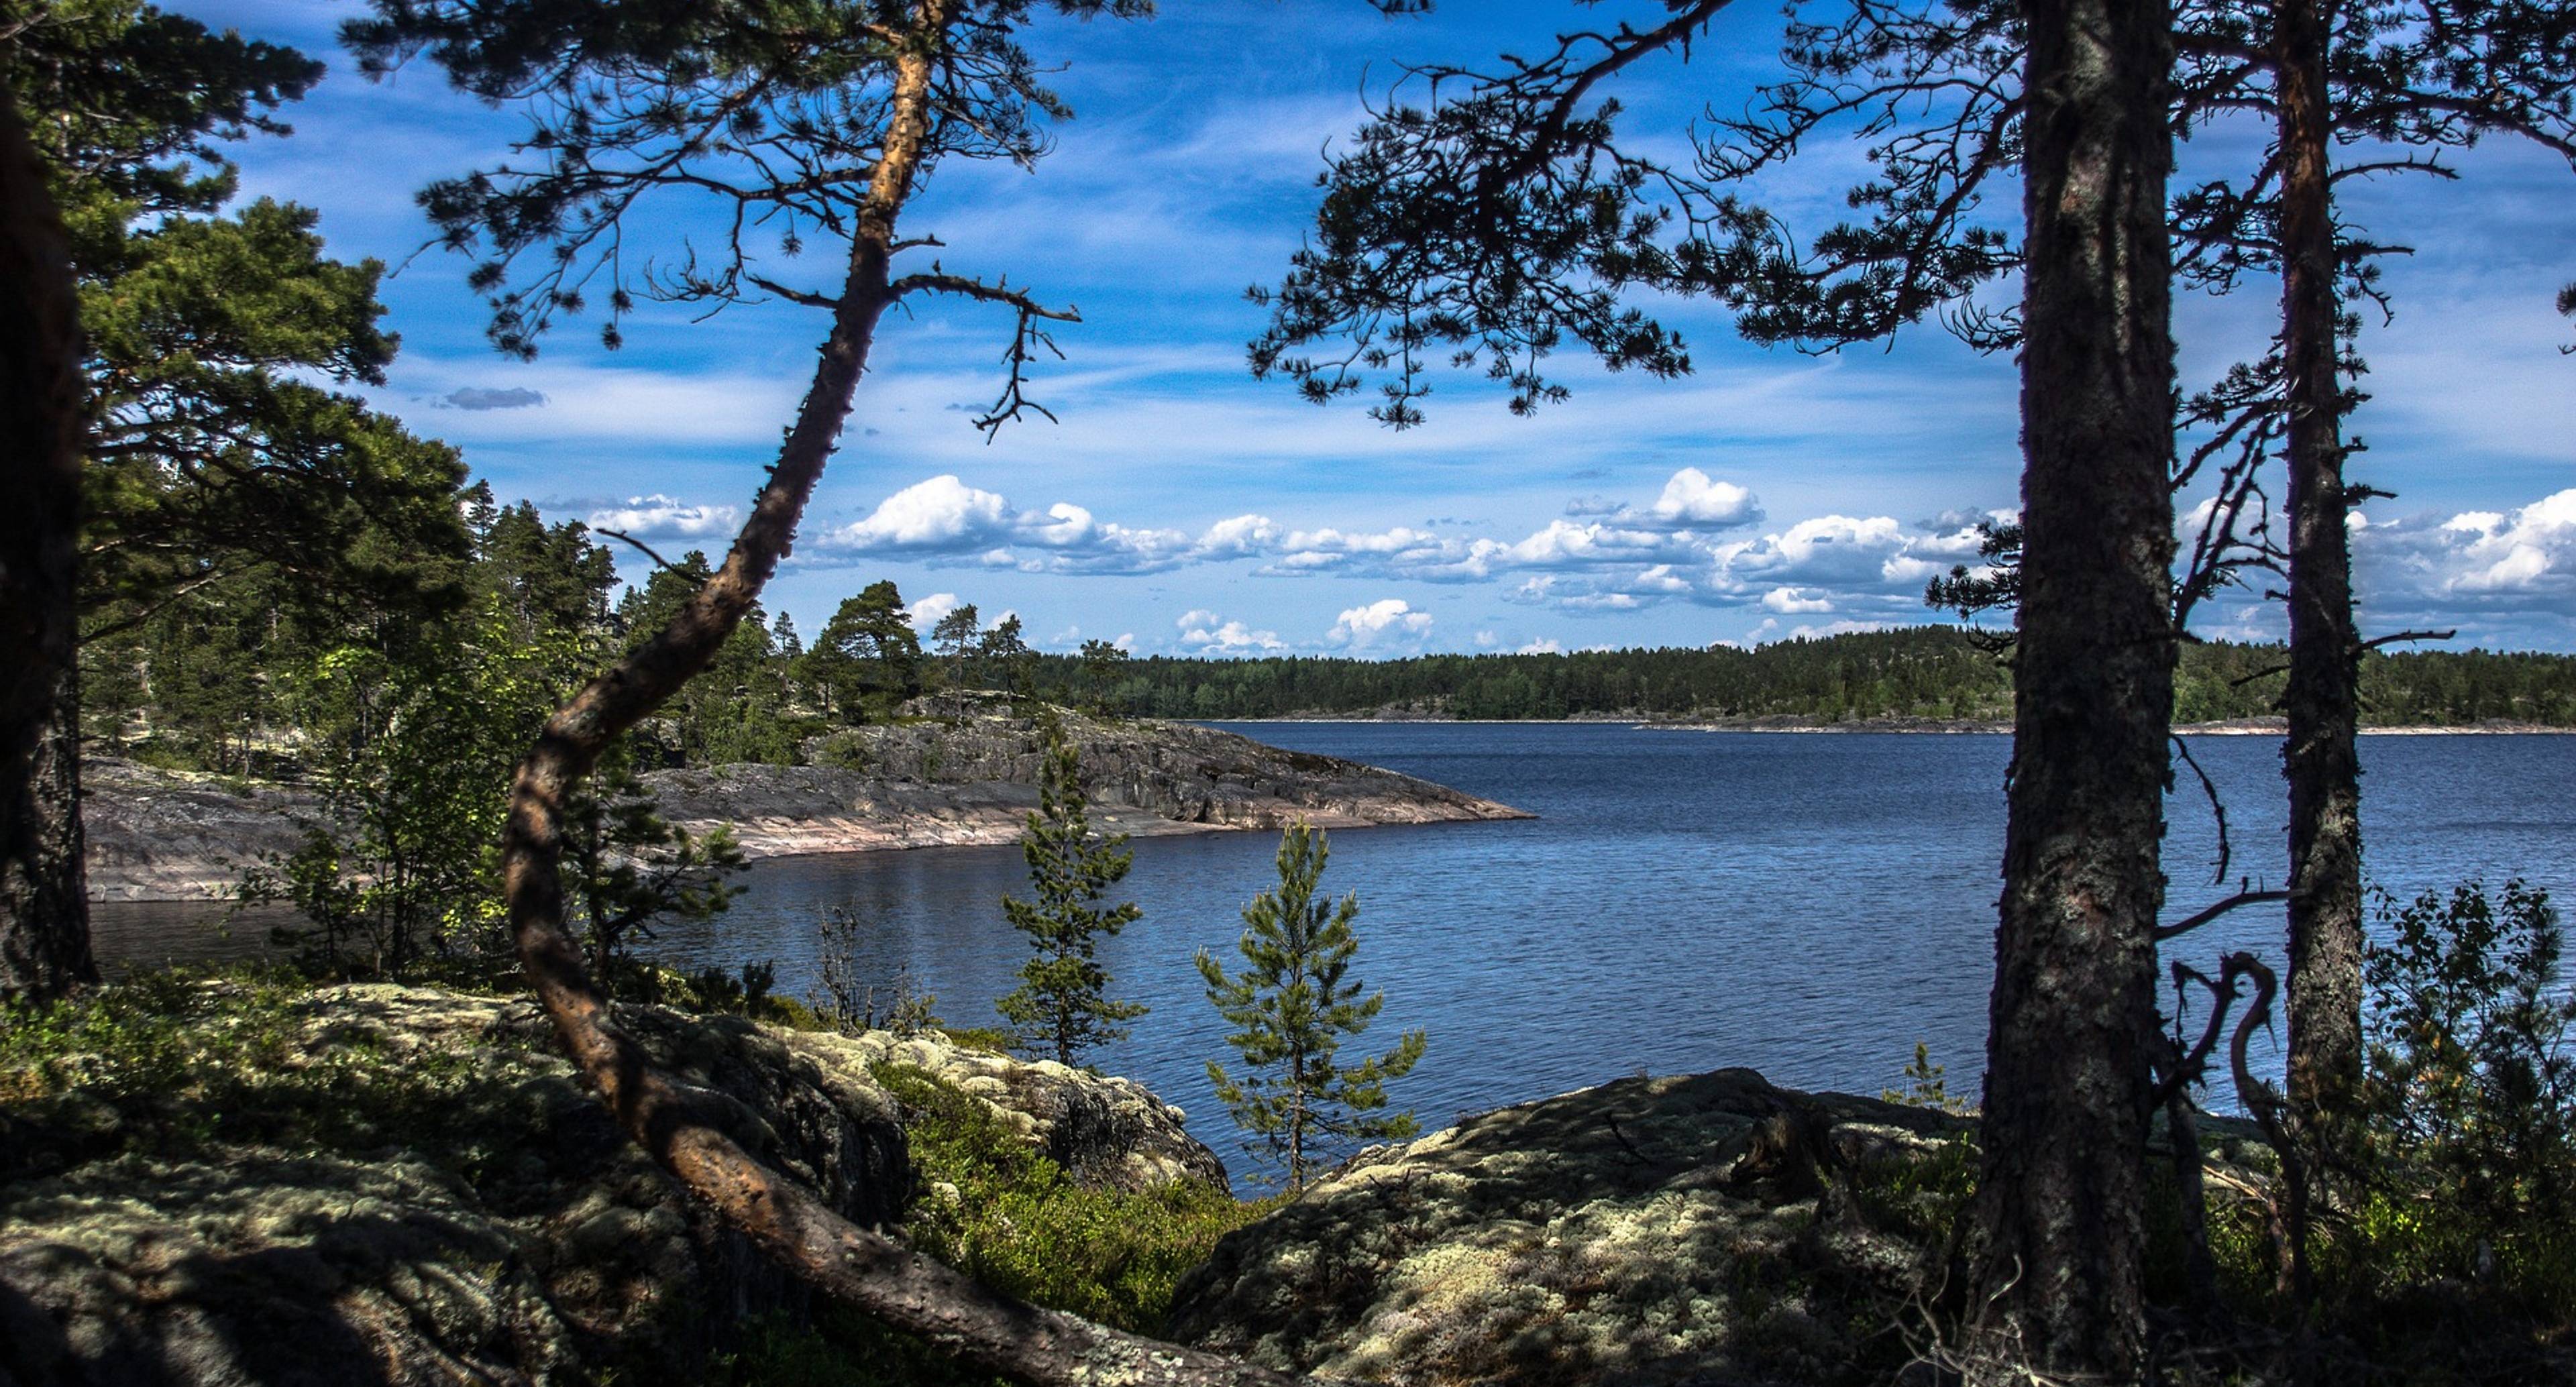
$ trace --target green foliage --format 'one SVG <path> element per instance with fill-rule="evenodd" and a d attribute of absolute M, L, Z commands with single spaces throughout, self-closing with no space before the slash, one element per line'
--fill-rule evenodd
<path fill-rule="evenodd" d="M 587 942 L 593 978 L 610 992 L 638 966 L 630 956 L 634 938 L 651 938 L 651 927 L 659 920 L 704 921 L 727 911 L 737 890 L 728 879 L 749 866 L 728 825 L 720 825 L 701 838 L 664 820 L 635 771 L 627 743 L 622 738 L 602 757 L 586 786 L 569 799 L 565 813 L 563 869 L 568 920 Z"/>
<path fill-rule="evenodd" d="M 964 697 L 972 672 L 971 662 L 978 658 L 983 642 L 980 614 L 975 604 L 965 603 L 944 614 L 934 626 L 933 639 L 946 666 L 946 682 L 951 692 L 951 721 L 963 718 Z"/>
<path fill-rule="evenodd" d="M 111 690 L 130 683 L 141 628 L 180 606 L 228 600 L 268 625 L 311 622 L 342 608 L 408 614 L 451 607 L 466 540 L 455 497 L 465 471 L 453 449 L 416 438 L 337 386 L 382 384 L 397 341 L 378 326 L 380 263 L 347 264 L 325 257 L 312 209 L 263 199 L 233 209 L 237 180 L 226 146 L 253 133 L 286 134 L 276 112 L 318 81 L 322 67 L 292 50 L 243 39 L 129 0 L 51 0 L 16 18 L 0 46 L 0 73 L 44 119 L 32 126 L 65 215 L 87 341 L 93 424 L 85 469 L 83 630 Z M 257 700 L 234 687 L 226 721 L 259 720 Z"/>
<path fill-rule="evenodd" d="M 1096 716 L 1113 716 L 1128 709 L 1131 701 L 1125 696 L 1125 680 L 1133 661 L 1127 651 L 1111 642 L 1093 639 L 1083 641 L 1075 660 L 1073 674 L 1083 692 L 1084 709 Z"/>
<path fill-rule="evenodd" d="M 1125 834 L 1102 839 L 1090 828 L 1077 748 L 1050 725 L 1041 766 L 1040 808 L 1029 815 L 1021 842 L 1034 900 L 1004 897 L 1003 910 L 1011 925 L 1027 936 L 1036 955 L 1020 969 L 1021 986 L 996 1002 L 996 1010 L 1010 1023 L 1021 1047 L 1071 1065 L 1086 1051 L 1127 1036 L 1123 1022 L 1146 1014 L 1146 1005 L 1108 999 L 1109 974 L 1096 958 L 1097 943 L 1142 916 L 1133 901 L 1103 908 L 1099 903 L 1133 865 Z"/>
<path fill-rule="evenodd" d="M 922 650 L 899 590 L 891 580 L 879 580 L 841 602 L 814 642 L 789 667 L 825 714 L 845 723 L 890 720 L 896 707 L 920 692 Z"/>
<path fill-rule="evenodd" d="M 1324 1139 L 1401 1138 L 1418 1129 L 1411 1112 L 1372 1116 L 1387 1105 L 1385 1082 L 1409 1073 L 1425 1050 L 1424 1032 L 1409 1032 L 1390 1053 L 1347 1067 L 1336 1062 L 1343 1039 L 1363 1034 L 1384 1005 L 1382 993 L 1361 997 L 1362 983 L 1345 977 L 1359 942 L 1352 928 L 1360 908 L 1354 893 L 1336 903 L 1315 896 L 1330 851 L 1325 836 L 1301 821 L 1286 828 L 1277 857 L 1279 888 L 1259 895 L 1246 907 L 1239 949 L 1248 966 L 1233 978 L 1203 949 L 1196 960 L 1212 1005 L 1238 1030 L 1226 1039 L 1241 1057 L 1244 1073 L 1238 1079 L 1213 1059 L 1207 1065 L 1210 1080 L 1237 1123 L 1260 1139 L 1253 1147 L 1284 1163 L 1290 1188 L 1302 1188 L 1320 1162 L 1318 1147 Z"/>
<path fill-rule="evenodd" d="M 1881 1090 L 1882 1100 L 1914 1107 L 1928 1108 L 1955 1115 L 1966 1115 L 1974 1107 L 1968 1099 L 1950 1094 L 1946 1084 L 1946 1066 L 1930 1062 L 1927 1042 L 1917 1041 L 1912 1059 L 1900 1073 L 1907 1081 L 1906 1088 Z"/>
<path fill-rule="evenodd" d="M 1950 1236 L 1973 1196 L 1979 1169 L 1979 1152 L 1970 1132 L 1964 1129 L 1925 1154 L 1901 1149 L 1857 1163 L 1850 1173 L 1852 1196 L 1871 1228 L 1896 1235 L 1917 1246 L 1937 1246 Z"/>
<path fill-rule="evenodd" d="M 2448 1277 L 2484 1283 L 2564 1322 L 2576 1321 L 2576 1091 L 2576 1055 L 2569 1032 L 2576 1023 L 2576 990 L 2559 980 L 2565 934 L 2544 893 L 2515 879 L 2492 898 L 2477 882 L 2401 904 L 2381 897 L 2380 934 L 2364 965 L 2370 1000 L 2370 1044 L 2363 1100 L 2369 1117 L 2368 1182 L 2339 1260 L 2385 1286 Z"/>
<path fill-rule="evenodd" d="M 1748 651 L 1729 647 L 1637 649 L 1547 654 L 1430 655 L 1400 660 L 1291 656 L 1250 659 L 1042 655 L 1033 662 L 1036 684 L 1077 690 L 1081 701 L 1146 716 L 1188 719 L 1266 718 L 1306 714 L 1363 714 L 1390 707 L 1475 719 L 1551 719 L 1585 715 L 1734 718 L 2007 720 L 2011 712 L 2011 672 L 1976 634 L 1948 625 L 1775 642 Z M 2360 663 L 2365 724 L 2451 726 L 2499 720 L 2576 727 L 2576 656 L 2472 651 L 2367 652 Z M 2190 723 L 2276 715 L 2283 654 L 2278 646 L 2209 642 L 2183 646 L 2176 675 L 2176 719 Z"/>
<path fill-rule="evenodd" d="M 1265 1211 L 1266 1205 L 1239 1203 L 1217 1186 L 1185 1180 L 1136 1194 L 1080 1186 L 975 1098 L 921 1071 L 885 1064 L 874 1075 L 906 1108 L 906 1127 L 920 1190 L 905 1215 L 905 1232 L 916 1248 L 1004 1292 L 1134 1332 L 1159 1333 L 1179 1277 L 1205 1259 L 1219 1238 Z"/>
<path fill-rule="evenodd" d="M 497 608 L 488 607 L 472 626 L 385 648 L 345 646 L 328 652 L 300 675 L 296 706 L 310 738 L 328 818 L 309 827 L 304 845 L 287 859 L 254 868 L 244 880 L 244 898 L 291 900 L 314 927 L 297 934 L 309 964 L 330 975 L 416 976 L 428 968 L 450 977 L 478 977 L 509 965 L 494 877 L 508 774 L 556 701 L 542 655 Z"/>
<path fill-rule="evenodd" d="M 762 609 L 755 603 L 707 666 L 637 730 L 638 750 L 652 764 L 704 766 L 741 763 L 796 764 L 809 723 L 788 706 L 788 673 Z M 630 588 L 617 610 L 617 623 L 633 645 L 661 631 L 714 572 L 703 552 L 691 551 L 675 565 L 656 568 L 639 587 Z"/>

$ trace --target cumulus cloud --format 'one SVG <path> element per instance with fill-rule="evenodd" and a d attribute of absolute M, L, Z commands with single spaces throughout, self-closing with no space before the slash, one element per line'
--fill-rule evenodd
<path fill-rule="evenodd" d="M 916 630 L 927 632 L 942 618 L 961 605 L 962 601 L 958 594 L 947 592 L 935 592 L 907 604 L 905 610 Z"/>
<path fill-rule="evenodd" d="M 1552 638 L 1540 638 L 1528 642 L 1518 648 L 1516 654 L 1559 654 L 1563 652 L 1563 646 L 1559 640 Z"/>
<path fill-rule="evenodd" d="M 1060 500 L 1038 511 L 1015 508 L 1004 495 L 969 485 L 951 473 L 911 485 L 885 498 L 871 514 L 826 536 L 824 549 L 851 555 L 916 557 L 934 563 L 974 564 L 1037 573 L 1137 574 L 1163 571 L 1188 564 L 1261 552 L 1275 536 L 1277 527 L 1264 516 L 1247 515 L 1219 521 L 1196 541 L 1180 530 L 1131 527 L 1101 520 L 1083 506 Z"/>
<path fill-rule="evenodd" d="M 1009 510 L 1001 495 L 966 485 L 955 475 L 941 475 L 905 488 L 884 499 L 872 514 L 832 536 L 840 545 L 861 553 L 885 553 L 906 551 L 981 550 L 1009 536 Z"/>
<path fill-rule="evenodd" d="M 1567 506 L 1570 516 L 1603 516 L 1625 525 L 1677 530 L 1730 528 L 1760 522 L 1765 516 L 1752 491 L 1734 483 L 1714 480 L 1697 467 L 1685 467 L 1670 476 L 1657 499 L 1642 507 L 1617 503 L 1605 497 L 1582 498 Z"/>
<path fill-rule="evenodd" d="M 739 507 L 688 504 L 668 495 L 656 494 L 627 497 L 622 503 L 590 511 L 584 520 L 592 530 L 614 530 L 634 535 L 679 538 L 694 538 L 733 534 L 740 526 Z"/>
<path fill-rule="evenodd" d="M 1327 645 L 1359 651 L 1419 647 L 1431 629 L 1434 620 L 1429 613 L 1414 611 L 1404 599 L 1389 598 L 1343 611 L 1325 638 Z"/>
<path fill-rule="evenodd" d="M 2378 520 L 2359 512 L 2352 517 L 2356 569 L 2367 602 L 2401 609 L 2543 614 L 2564 618 L 2576 609 L 2576 489 L 2567 489 L 2509 511 L 2475 510 L 2450 515 Z"/>
<path fill-rule="evenodd" d="M 1227 620 L 1212 610 L 1195 609 L 1179 617 L 1175 624 L 1179 632 L 1174 644 L 1192 654 L 1229 655 L 1276 651 L 1287 647 L 1274 631 L 1252 629 L 1242 620 Z"/>
<path fill-rule="evenodd" d="M 2009 517 L 2004 513 L 1960 509 L 1909 525 L 1888 516 L 1823 515 L 1753 534 L 1764 514 L 1750 489 L 1689 466 L 1672 472 L 1652 500 L 1577 502 L 1566 515 L 1514 536 L 1462 532 L 1447 521 L 1382 528 L 1285 524 L 1257 512 L 1217 519 L 1196 530 L 1122 525 L 1070 500 L 1032 509 L 946 473 L 902 488 L 818 545 L 825 553 L 913 558 L 930 564 L 1064 574 L 1147 574 L 1206 564 L 1242 562 L 1259 575 L 1498 585 L 1503 600 L 1573 612 L 1620 612 L 1671 601 L 1763 609 L 1786 615 L 1894 615 L 1917 605 L 1925 582 L 1959 562 L 1976 560 L 1979 522 Z M 1265 649 L 1251 624 L 1214 620 L 1183 625 L 1213 648 Z M 1403 626 L 1380 630 L 1336 624 L 1336 643 L 1349 647 L 1403 636 Z"/>

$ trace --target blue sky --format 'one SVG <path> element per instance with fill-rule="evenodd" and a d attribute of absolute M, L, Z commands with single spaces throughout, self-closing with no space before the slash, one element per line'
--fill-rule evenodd
<path fill-rule="evenodd" d="M 1923 579 L 1973 552 L 1972 522 L 2016 500 L 2015 388 L 2010 362 L 1977 357 L 1934 329 L 1826 358 L 1747 346 L 1710 305 L 1652 305 L 1690 338 L 1696 373 L 1675 382 L 1604 374 L 1569 353 L 1556 359 L 1574 399 L 1520 420 L 1478 379 L 1441 378 L 1426 427 L 1394 434 L 1349 401 L 1319 409 L 1246 374 L 1242 346 L 1263 323 L 1242 289 L 1276 279 L 1310 214 L 1323 148 L 1353 130 L 1401 61 L 1528 51 L 1577 11 L 1560 0 L 1448 5 L 1430 19 L 1381 20 L 1357 0 L 1174 0 L 1150 23 L 1040 23 L 1029 41 L 1077 112 L 1037 171 L 958 165 L 936 175 L 905 227 L 942 238 L 946 268 L 1009 278 L 1083 314 L 1035 385 L 1062 422 L 1014 425 L 988 445 L 968 422 L 993 396 L 1009 325 L 1001 310 L 944 301 L 886 321 L 851 424 L 771 601 L 810 635 L 844 596 L 888 576 L 929 615 L 958 600 L 1019 614 L 1042 646 L 1115 638 L 1139 653 L 1360 652 L 1710 644 L 1923 620 Z M 648 303 L 612 354 L 579 322 L 526 364 L 493 353 L 460 256 L 425 250 L 416 189 L 496 158 L 519 123 L 456 94 L 426 65 L 370 85 L 330 38 L 357 5 L 306 0 L 178 0 L 173 9 L 325 57 L 333 73 L 292 116 L 298 133 L 241 147 L 246 190 L 316 206 L 333 253 L 398 264 L 384 294 L 405 347 L 376 403 L 457 446 L 500 494 L 684 548 L 723 549 L 802 390 L 824 325 L 811 309 L 740 307 L 702 324 Z M 2387 180 L 2348 191 L 2347 214 L 2379 237 L 2417 248 L 2387 269 L 2397 320 L 2369 325 L 2358 478 L 2399 495 L 2364 507 L 2356 543 L 2366 631 L 2457 626 L 2461 644 L 2576 650 L 2576 358 L 2550 296 L 2576 272 L 2576 173 L 2551 155 L 2498 142 L 2454 156 L 2459 181 Z M 1673 149 L 1704 104 L 1736 105 L 1778 41 L 1776 8 L 1749 4 L 1729 14 L 1691 60 L 1641 63 L 1616 91 L 1641 142 Z M 2264 285 L 2226 301 L 2186 298 L 2177 312 L 2187 384 L 2262 348 L 2276 303 Z M 1836 150 L 1758 192 L 1802 227 L 1822 223 L 1856 160 Z M 2201 624 L 2212 635 L 2276 634 L 2277 603 L 2222 601 Z M 629 246 L 677 254 L 691 214 L 677 204 L 629 232 Z M 2186 168 L 2244 159 L 2260 135 L 2222 129 L 2186 149 Z"/>

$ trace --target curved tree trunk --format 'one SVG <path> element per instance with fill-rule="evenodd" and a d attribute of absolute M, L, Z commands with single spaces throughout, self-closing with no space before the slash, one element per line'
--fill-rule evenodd
<path fill-rule="evenodd" d="M 2359 639 L 2354 622 L 2337 348 L 2336 246 L 2328 165 L 2327 0 L 2282 0 L 2279 12 L 2279 141 L 2283 165 L 2280 216 L 2289 519 L 2289 668 L 2284 701 L 2288 724 L 2283 761 L 2289 796 L 2290 881 L 2288 970 L 2289 1096 L 2297 1123 L 2312 1130 L 2336 1110 L 2361 1076 L 2360 992 L 2363 944 L 2357 739 Z"/>
<path fill-rule="evenodd" d="M 79 798 L 77 715 L 77 553 L 84 399 L 77 300 L 61 224 L 39 158 L 15 109 L 15 95 L 0 85 L 0 653 L 0 802 L 0 999 L 47 1000 L 99 978 L 90 944 Z"/>
<path fill-rule="evenodd" d="M 2170 616 L 2173 519 L 2168 484 L 2174 382 L 2165 201 L 2172 36 L 2165 0 L 2025 0 L 2029 32 L 2026 129 L 2023 555 L 2016 663 L 2016 721 L 1988 1053 L 1966 1367 L 1972 1380 L 2015 1380 L 2032 1368 L 2058 1379 L 2137 1382 L 2144 1366 L 2143 1171 L 2157 1031 L 2153 931 L 2162 895 L 2160 851 L 2175 642 Z"/>
<path fill-rule="evenodd" d="M 885 143 L 854 231 L 848 278 L 813 380 L 771 474 L 723 565 L 663 629 L 594 680 L 551 718 L 515 776 L 503 846 L 504 888 L 521 963 L 569 1052 L 632 1139 L 755 1242 L 822 1293 L 978 1366 L 1032 1383 L 1120 1387 L 1124 1384 L 1287 1384 L 1288 1377 L 1107 1329 L 1000 1295 L 884 1235 L 855 1226 L 795 1182 L 766 1167 L 705 1119 L 705 1110 L 612 1024 L 606 999 L 585 972 L 579 947 L 566 931 L 561 865 L 567 804 L 613 739 L 681 689 L 719 651 L 791 547 L 796 525 L 844 424 L 878 322 L 888 305 L 896 220 L 917 176 L 930 117 L 933 55 L 925 51 L 900 60 Z M 940 5 L 933 0 L 922 28 L 934 34 L 946 28 Z"/>

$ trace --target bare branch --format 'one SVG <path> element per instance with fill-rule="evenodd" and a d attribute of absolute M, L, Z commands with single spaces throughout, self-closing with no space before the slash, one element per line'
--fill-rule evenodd
<path fill-rule="evenodd" d="M 2160 943 L 2197 929 L 2234 910 L 2256 904 L 2287 901 L 2290 893 L 2283 890 L 2262 891 L 2241 891 L 2175 923 L 2157 926 L 2152 937 Z"/>

